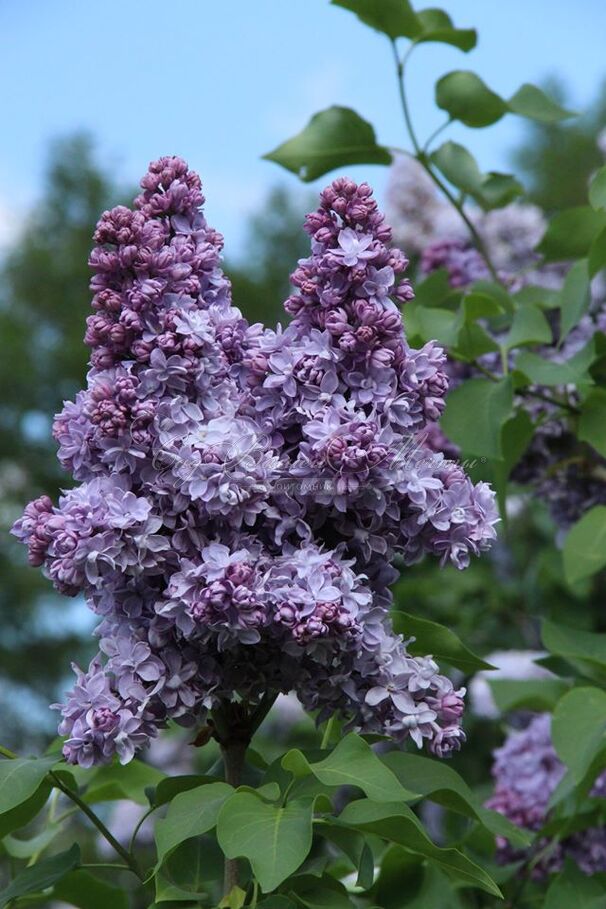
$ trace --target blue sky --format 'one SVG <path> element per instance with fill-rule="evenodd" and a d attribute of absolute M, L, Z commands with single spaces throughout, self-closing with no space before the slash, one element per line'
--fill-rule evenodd
<path fill-rule="evenodd" d="M 397 145 L 405 142 L 387 40 L 362 26 L 349 12 L 330 6 L 328 0 L 176 0 L 106 0 L 101 4 L 70 0 L 0 0 L 0 78 L 5 138 L 0 147 L 0 234 L 33 203 L 39 190 L 49 139 L 83 127 L 97 137 L 102 159 L 114 163 L 117 175 L 124 183 L 136 181 L 150 159 L 166 153 L 179 153 L 201 172 L 208 200 L 207 213 L 233 250 L 241 250 L 244 219 L 277 180 L 296 187 L 299 181 L 259 157 L 301 128 L 315 111 L 334 103 L 350 106 L 375 124 L 381 142 Z M 562 0 L 443 0 L 442 5 L 459 25 L 479 28 L 480 44 L 469 56 L 446 46 L 425 45 L 411 64 L 410 102 L 421 137 L 442 121 L 432 102 L 434 82 L 442 73 L 457 68 L 473 68 L 493 88 L 507 97 L 521 84 L 557 72 L 569 86 L 576 109 L 588 104 L 606 71 L 603 51 L 606 28 L 606 4 L 601 0 L 578 0 L 574 7 Z M 521 128 L 516 118 L 509 117 L 486 131 L 452 130 L 452 137 L 469 144 L 484 169 L 507 168 L 507 155 Z M 352 176 L 367 179 L 381 191 L 386 179 L 383 168 L 353 168 Z"/>

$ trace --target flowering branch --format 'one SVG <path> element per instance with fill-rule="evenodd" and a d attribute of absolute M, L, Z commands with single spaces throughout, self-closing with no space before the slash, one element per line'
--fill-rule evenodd
<path fill-rule="evenodd" d="M 489 254 L 485 244 L 476 228 L 466 213 L 463 206 L 455 197 L 430 165 L 426 152 L 428 146 L 431 140 L 448 125 L 449 121 L 441 126 L 430 138 L 426 144 L 425 148 L 422 148 L 416 136 L 409 108 L 405 87 L 405 70 L 408 59 L 416 46 L 414 42 L 409 47 L 401 59 L 399 54 L 396 41 L 392 38 L 391 43 L 396 70 L 400 99 L 406 127 L 415 152 L 415 157 L 435 184 L 456 210 L 465 224 L 495 283 L 503 284 Z"/>

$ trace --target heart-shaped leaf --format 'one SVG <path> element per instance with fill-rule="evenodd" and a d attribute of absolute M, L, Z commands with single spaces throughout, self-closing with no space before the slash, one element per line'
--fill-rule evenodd
<path fill-rule="evenodd" d="M 353 110 L 343 107 L 334 106 L 314 115 L 306 127 L 299 133 L 263 157 L 273 161 L 299 176 L 304 182 L 310 182 L 336 168 L 359 164 L 390 164 L 392 159 L 391 153 L 377 143 L 373 127 Z"/>
<path fill-rule="evenodd" d="M 239 791 L 232 795 L 221 808 L 217 823 L 217 834 L 219 843 L 227 858 L 245 857 L 250 863 L 264 893 L 273 890 L 300 867 L 311 849 L 312 839 L 313 799 L 295 800 L 282 807 L 267 803 L 253 792 Z"/>

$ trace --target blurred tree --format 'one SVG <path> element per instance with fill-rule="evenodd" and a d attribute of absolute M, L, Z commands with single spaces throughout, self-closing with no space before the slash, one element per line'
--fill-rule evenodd
<path fill-rule="evenodd" d="M 117 201 L 119 193 L 112 176 L 98 165 L 92 140 L 83 134 L 56 141 L 51 148 L 42 198 L 32 212 L 23 231 L 0 271 L 0 334 L 3 344 L 0 371 L 3 400 L 0 410 L 0 517 L 3 531 L 0 546 L 0 709 L 3 727 L 9 726 L 8 740 L 17 746 L 31 739 L 32 726 L 39 729 L 47 716 L 51 730 L 55 720 L 46 713 L 49 696 L 68 668 L 69 658 L 82 652 L 81 635 L 74 626 L 78 611 L 54 596 L 50 587 L 37 572 L 26 570 L 22 551 L 6 532 L 28 499 L 44 490 L 54 495 L 67 480 L 57 461 L 50 426 L 52 415 L 82 386 L 88 353 L 82 342 L 85 319 L 89 311 L 89 273 L 87 262 L 93 229 L 100 212 Z"/>
<path fill-rule="evenodd" d="M 285 322 L 286 318 L 282 305 L 290 292 L 289 276 L 296 266 L 298 259 L 309 255 L 309 239 L 302 229 L 305 213 L 317 206 L 315 194 L 291 194 L 284 186 L 278 186 L 270 191 L 261 210 L 250 218 L 245 239 L 245 256 L 237 260 L 228 259 L 225 268 L 232 282 L 234 302 L 251 322 L 262 321 L 269 326 L 278 321 Z"/>
<path fill-rule="evenodd" d="M 585 205 L 587 198 L 587 184 L 590 176 L 604 161 L 606 154 L 598 145 L 598 138 L 606 126 L 606 82 L 599 90 L 594 101 L 581 116 L 555 124 L 544 124 L 528 121 L 523 139 L 512 155 L 512 161 L 528 189 L 530 199 L 550 213 L 563 208 Z M 565 86 L 557 79 L 550 79 L 544 86 L 546 92 L 564 106 L 571 108 Z"/>

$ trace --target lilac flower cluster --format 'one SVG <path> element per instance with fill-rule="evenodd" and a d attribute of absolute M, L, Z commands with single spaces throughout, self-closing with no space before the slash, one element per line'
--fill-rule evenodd
<path fill-rule="evenodd" d="M 54 429 L 61 462 L 81 485 L 64 493 L 56 506 L 45 496 L 28 505 L 13 531 L 28 546 L 30 557 L 66 596 L 82 592 L 98 618 L 99 653 L 86 673 L 76 668 L 77 682 L 61 712 L 66 758 L 86 766 L 118 756 L 125 762 L 170 719 L 189 725 L 234 698 L 256 706 L 265 695 L 291 691 L 322 719 L 337 710 L 354 727 L 428 745 L 441 756 L 460 746 L 464 689 L 456 690 L 430 657 L 413 658 L 387 618 L 396 554 L 409 565 L 429 552 L 462 568 L 493 540 L 496 517 L 492 491 L 484 484 L 473 485 L 460 468 L 423 445 L 425 425 L 440 415 L 447 386 L 443 353 L 431 343 L 416 351 L 406 344 L 398 305 L 412 297 L 403 253 L 389 247 L 390 233 L 367 185 L 339 179 L 322 193 L 320 208 L 306 219 L 313 255 L 300 262 L 291 279 L 296 290 L 284 305 L 293 318 L 286 330 L 250 325 L 231 304 L 229 283 L 219 267 L 222 238 L 205 224 L 199 178 L 179 158 L 162 158 L 150 166 L 133 210 L 121 206 L 101 216 L 92 257 L 94 299 L 85 339 L 93 347 L 87 388 L 57 416 Z"/>
<path fill-rule="evenodd" d="M 557 756 L 551 740 L 551 715 L 541 714 L 534 717 L 525 729 L 510 732 L 503 746 L 495 751 L 492 774 L 495 780 L 495 790 L 487 805 L 505 816 L 516 825 L 537 832 L 545 825 L 548 813 L 548 802 L 565 773 L 565 767 Z M 567 858 L 573 860 L 586 875 L 606 871 L 606 828 L 600 826 L 583 829 L 559 841 L 540 840 L 537 847 L 542 857 L 534 866 L 533 874 L 540 876 L 561 870 Z M 504 862 L 525 858 L 524 854 L 513 850 L 506 840 L 498 839 L 498 858 Z M 606 793 L 606 771 L 595 782 L 590 795 L 593 799 L 603 799 Z"/>

